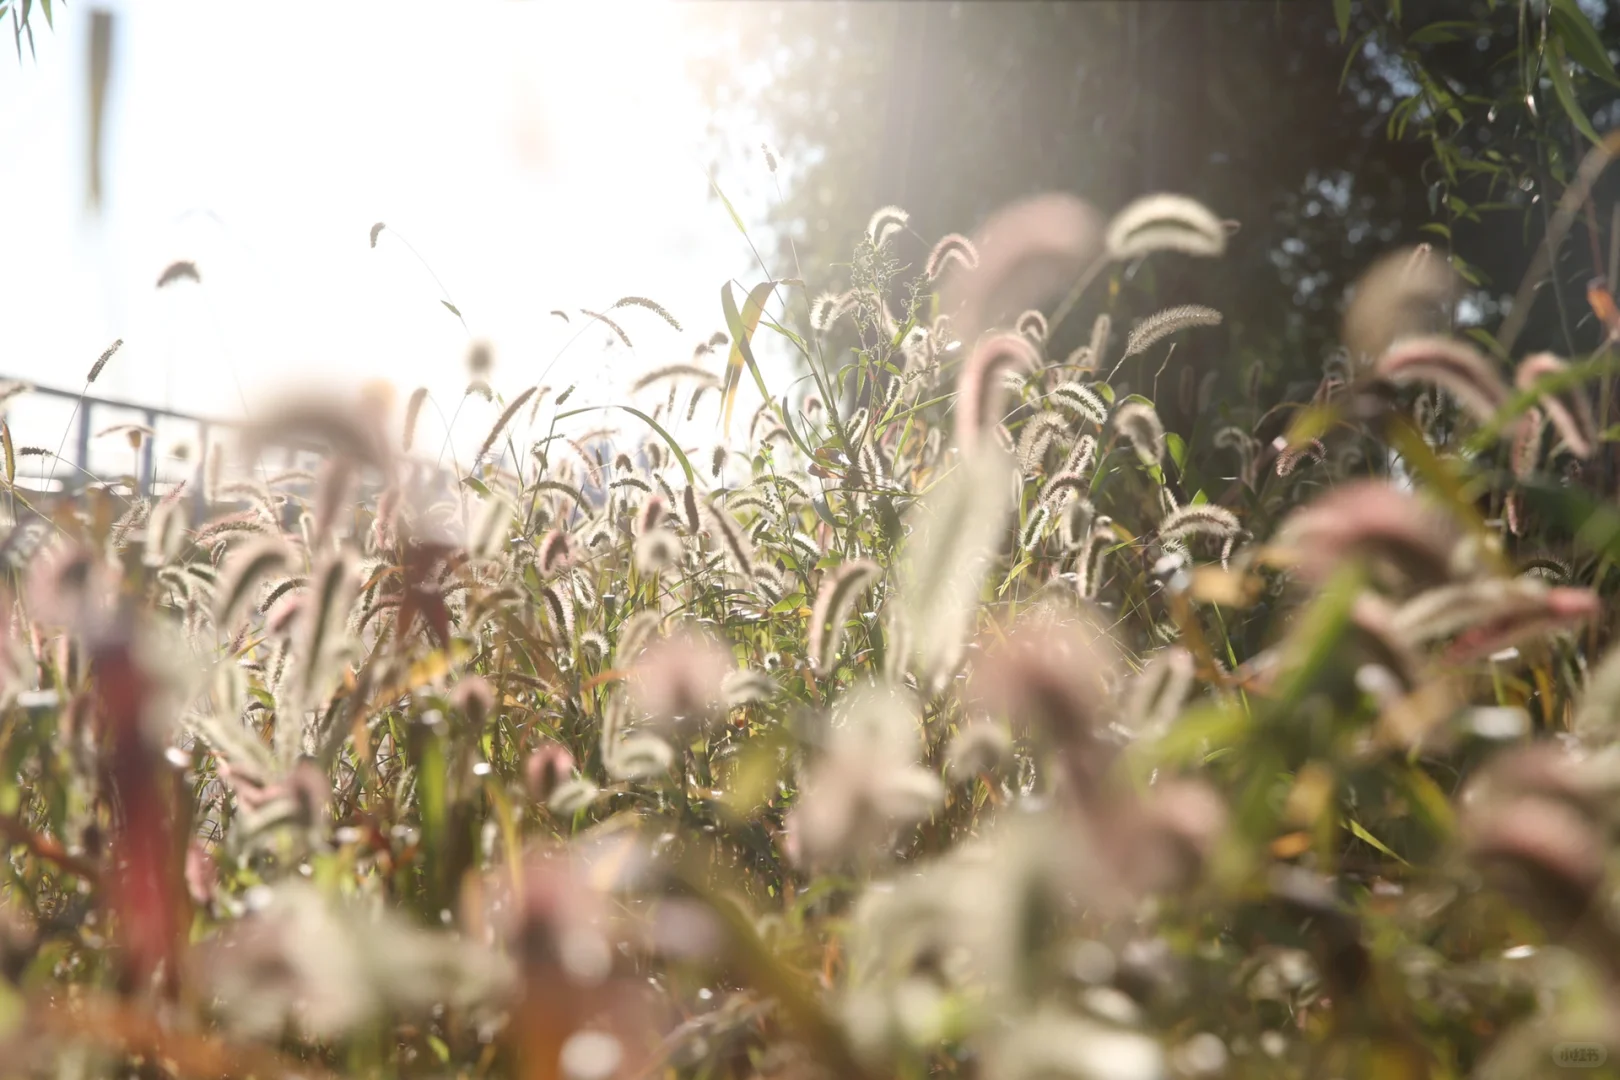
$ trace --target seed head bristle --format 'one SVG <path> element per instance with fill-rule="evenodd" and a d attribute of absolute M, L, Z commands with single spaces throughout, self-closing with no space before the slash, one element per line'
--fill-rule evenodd
<path fill-rule="evenodd" d="M 1051 513 L 1049 507 L 1044 503 L 1039 503 L 1032 508 L 1019 537 L 1019 548 L 1027 552 L 1035 548 L 1044 537 L 1050 523 Z"/>
<path fill-rule="evenodd" d="M 1159 530 L 1160 537 L 1182 540 L 1195 535 L 1206 535 L 1224 538 L 1235 534 L 1241 529 L 1237 517 L 1225 508 L 1211 504 L 1199 504 L 1182 507 L 1167 515 L 1160 523 Z"/>
<path fill-rule="evenodd" d="M 724 510 L 716 507 L 705 505 L 706 516 L 713 532 L 718 534 L 729 560 L 736 571 L 746 577 L 751 577 L 755 563 L 753 547 L 742 527 Z"/>
<path fill-rule="evenodd" d="M 925 276 L 929 282 L 937 281 L 954 261 L 968 271 L 977 269 L 979 262 L 977 249 L 967 237 L 952 232 L 941 238 L 932 249 L 925 264 Z"/>
<path fill-rule="evenodd" d="M 483 461 L 502 432 L 527 400 L 535 393 L 537 387 L 531 386 L 523 391 L 508 404 L 484 439 L 473 459 L 475 464 Z"/>
<path fill-rule="evenodd" d="M 982 341 L 964 363 L 958 384 L 956 411 L 958 444 L 965 452 L 975 446 L 985 429 L 994 425 L 1002 393 L 1002 376 L 1013 369 L 1036 370 L 1040 360 L 1027 339 L 1021 335 L 1004 333 L 991 336 Z"/>
<path fill-rule="evenodd" d="M 1568 450 L 1578 458 L 1590 458 L 1595 451 L 1598 441 L 1598 433 L 1591 403 L 1583 391 L 1578 387 L 1561 394 L 1543 392 L 1538 403 L 1553 424 Z M 1533 390 L 1543 378 L 1568 370 L 1569 364 L 1553 354 L 1544 352 L 1525 358 L 1515 370 L 1515 387 L 1521 391 Z"/>
<path fill-rule="evenodd" d="M 714 374 L 699 366 L 691 364 L 672 364 L 655 369 L 638 378 L 632 385 L 632 392 L 639 392 L 657 383 L 672 379 L 687 379 L 694 380 L 706 387 L 715 387 L 719 385 L 719 380 Z"/>
<path fill-rule="evenodd" d="M 1510 397 L 1509 390 L 1490 360 L 1468 343 L 1445 337 L 1431 336 L 1405 339 L 1390 347 L 1378 360 L 1373 369 L 1375 375 L 1398 386 L 1419 382 L 1439 387 L 1454 397 L 1460 405 L 1481 422 L 1488 422 Z"/>
<path fill-rule="evenodd" d="M 1025 336 L 1037 347 L 1044 346 L 1048 333 L 1048 325 L 1045 315 L 1037 309 L 1030 309 L 1020 314 L 1015 324 L 1016 332 Z"/>
<path fill-rule="evenodd" d="M 1067 421 L 1057 412 L 1047 411 L 1038 413 L 1026 420 L 1021 431 L 1016 453 L 1020 468 L 1025 476 L 1032 476 L 1040 471 L 1047 451 L 1057 437 L 1067 430 Z"/>
<path fill-rule="evenodd" d="M 1185 196 L 1169 194 L 1154 194 L 1137 199 L 1113 218 L 1105 233 L 1105 244 L 1110 257 L 1117 261 L 1127 261 L 1161 250 L 1178 251 L 1189 255 L 1209 257 L 1224 254 L 1227 232 L 1220 219 L 1200 203 Z"/>
<path fill-rule="evenodd" d="M 870 218 L 866 232 L 868 240 L 876 247 L 882 248 L 892 236 L 904 229 L 909 220 L 909 215 L 904 209 L 891 205 L 880 208 Z"/>
<path fill-rule="evenodd" d="M 633 349 L 633 345 L 622 327 L 605 314 L 581 308 L 579 312 L 589 318 L 602 323 L 614 332 L 619 341 L 623 343 L 625 347 Z"/>
<path fill-rule="evenodd" d="M 1137 324 L 1129 333 L 1124 357 L 1140 354 L 1166 337 L 1183 329 L 1194 327 L 1210 327 L 1220 325 L 1222 321 L 1222 313 L 1210 307 L 1199 305 L 1183 305 L 1160 311 Z"/>
<path fill-rule="evenodd" d="M 634 546 L 634 557 L 638 572 L 649 576 L 662 573 L 674 567 L 680 559 L 680 541 L 672 531 L 661 527 L 651 527 L 641 532 Z"/>
<path fill-rule="evenodd" d="M 1090 491 L 1090 480 L 1080 473 L 1063 471 L 1053 476 L 1042 489 L 1039 498 L 1041 504 L 1051 506 L 1058 505 L 1065 498 L 1071 496 L 1083 500 Z"/>
<path fill-rule="evenodd" d="M 1092 365 L 1099 367 L 1104 363 L 1111 340 L 1112 324 L 1110 315 L 1105 312 L 1100 314 L 1094 322 L 1088 346 Z"/>
<path fill-rule="evenodd" d="M 418 387 L 411 395 L 408 401 L 404 421 L 404 429 L 402 443 L 402 449 L 408 452 L 413 444 L 415 431 L 421 408 L 426 398 L 428 392 L 426 387 Z"/>
<path fill-rule="evenodd" d="M 1144 464 L 1151 465 L 1161 463 L 1164 450 L 1164 431 L 1162 423 L 1152 407 L 1142 402 L 1127 402 L 1116 409 L 1113 418 L 1114 427 L 1126 440 Z"/>
<path fill-rule="evenodd" d="M 840 293 L 828 291 L 822 293 L 813 301 L 811 309 L 811 325 L 817 332 L 826 333 L 849 309 L 852 298 L 852 292 Z"/>
<path fill-rule="evenodd" d="M 699 507 L 700 503 L 695 487 L 689 484 L 684 489 L 682 493 L 682 507 L 685 513 L 685 524 L 689 535 L 696 536 L 700 530 L 701 526 Z"/>
<path fill-rule="evenodd" d="M 1048 396 L 1051 403 L 1101 428 L 1107 423 L 1107 405 L 1099 395 L 1088 386 L 1077 382 L 1066 382 L 1054 387 Z"/>
<path fill-rule="evenodd" d="M 560 529 L 551 529 L 540 541 L 535 553 L 535 568 L 543 578 L 547 578 L 568 565 L 573 553 L 569 535 Z"/>
<path fill-rule="evenodd" d="M 466 360 L 467 369 L 470 375 L 475 378 L 486 378 L 493 366 L 493 349 L 487 341 L 479 340 L 472 343 L 469 347 Z"/>
<path fill-rule="evenodd" d="M 163 288 L 182 280 L 189 280 L 200 284 L 200 274 L 195 263 L 190 261 L 182 260 L 173 263 L 164 269 L 156 283 L 156 287 Z"/>
<path fill-rule="evenodd" d="M 632 305 L 651 311 L 662 319 L 679 333 L 683 328 L 679 321 L 664 307 L 651 299 L 640 296 L 627 296 L 619 299 L 611 306 L 610 311 Z"/>
<path fill-rule="evenodd" d="M 613 488 L 630 488 L 646 493 L 652 492 L 650 484 L 637 475 L 619 476 L 608 484 Z"/>
<path fill-rule="evenodd" d="M 685 415 L 686 422 L 692 421 L 698 407 L 706 393 L 712 388 L 708 385 L 699 385 L 692 392 Z"/>
<path fill-rule="evenodd" d="M 857 597 L 881 575 L 881 568 L 872 560 L 858 559 L 843 563 L 823 581 L 812 609 L 808 635 L 808 655 L 813 669 L 820 675 L 827 676 L 837 655 L 849 609 Z"/>
<path fill-rule="evenodd" d="M 1320 439 L 1313 438 L 1298 446 L 1286 448 L 1278 455 L 1275 465 L 1276 474 L 1280 477 L 1286 477 L 1298 468 L 1306 459 L 1310 459 L 1315 463 L 1321 463 L 1326 458 L 1326 448 Z"/>
<path fill-rule="evenodd" d="M 1540 463 L 1542 438 L 1546 425 L 1546 416 L 1539 408 L 1531 408 L 1517 421 L 1514 437 L 1511 444 L 1510 459 L 1511 467 L 1515 477 L 1522 480 L 1534 474 Z"/>
<path fill-rule="evenodd" d="M 99 376 L 107 363 L 111 358 L 121 347 L 124 339 L 119 338 L 105 351 L 99 357 L 90 370 L 86 380 L 87 384 L 93 384 Z"/>

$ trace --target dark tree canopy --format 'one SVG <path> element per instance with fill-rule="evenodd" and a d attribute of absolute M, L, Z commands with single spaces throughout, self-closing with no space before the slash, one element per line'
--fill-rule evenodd
<path fill-rule="evenodd" d="M 1200 302 L 1226 312 L 1228 372 L 1258 360 L 1272 376 L 1312 379 L 1337 339 L 1337 312 L 1347 287 L 1377 254 L 1401 243 L 1438 242 L 1430 223 L 1456 223 L 1455 253 L 1481 286 L 1478 307 L 1488 317 L 1515 287 L 1542 225 L 1534 194 L 1571 171 L 1582 142 L 1542 81 L 1539 112 L 1529 113 L 1519 92 L 1520 5 L 1474 0 L 1350 4 L 1135 0 L 1091 3 L 766 3 L 702 6 L 693 13 L 720 30 L 698 67 L 722 128 L 751 113 L 777 133 L 787 195 L 778 213 L 808 269 L 844 261 L 870 211 L 897 202 L 912 214 L 913 257 L 945 231 L 969 231 L 992 210 L 1024 194 L 1051 189 L 1073 191 L 1109 213 L 1139 194 L 1162 190 L 1188 194 L 1242 225 L 1220 266 L 1164 259 L 1121 282 L 1126 306 L 1140 316 L 1165 303 Z M 1614 119 L 1615 87 L 1576 70 L 1587 111 Z M 1620 33 L 1620 19 L 1598 3 L 1585 5 L 1604 41 Z M 1090 320 L 1082 310 L 1065 326 L 1063 344 L 1078 343 Z M 1567 350 L 1554 336 L 1549 305 L 1530 335 Z M 1493 146 L 1505 153 L 1503 172 L 1472 169 Z M 722 177 L 762 168 L 756 159 L 724 163 Z M 1341 7 L 1349 16 L 1345 37 L 1336 22 Z M 1533 150 L 1563 146 L 1562 159 Z"/>

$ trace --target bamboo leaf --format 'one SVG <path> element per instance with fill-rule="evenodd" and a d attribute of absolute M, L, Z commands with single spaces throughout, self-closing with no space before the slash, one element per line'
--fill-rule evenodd
<path fill-rule="evenodd" d="M 767 401 L 772 400 L 752 354 L 751 339 L 759 323 L 766 301 L 777 283 L 773 280 L 768 280 L 754 287 L 749 293 L 742 311 L 738 312 L 729 281 L 721 288 L 721 301 L 732 343 L 722 387 L 723 407 L 721 413 L 722 429 L 729 431 L 736 393 L 740 380 L 742 367 L 746 363 L 763 398 Z"/>
<path fill-rule="evenodd" d="M 1560 104 L 1577 129 L 1595 145 L 1601 145 L 1602 140 L 1579 104 L 1575 89 L 1564 65 L 1564 51 L 1561 43 L 1555 42 L 1550 46 L 1546 69 Z"/>
<path fill-rule="evenodd" d="M 1620 76 L 1609 56 L 1602 39 L 1575 0 L 1553 0 L 1548 14 L 1566 53 L 1588 71 L 1614 86 L 1620 87 Z"/>

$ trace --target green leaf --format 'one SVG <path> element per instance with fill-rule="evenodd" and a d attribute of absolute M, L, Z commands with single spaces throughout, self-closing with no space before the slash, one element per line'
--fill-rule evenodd
<path fill-rule="evenodd" d="M 632 414 L 647 424 L 667 445 L 682 468 L 688 484 L 695 484 L 695 472 L 685 453 L 671 435 L 650 416 L 631 406 L 618 405 L 613 407 Z"/>
<path fill-rule="evenodd" d="M 1480 344 L 1493 355 L 1500 359 L 1506 355 L 1499 342 L 1490 332 L 1481 327 L 1468 327 L 1463 330 L 1464 335 Z"/>
<path fill-rule="evenodd" d="M 1334 0 L 1334 12 L 1337 30 L 1341 44 L 1347 40 L 1351 12 L 1351 0 Z"/>
<path fill-rule="evenodd" d="M 1184 471 L 1187 452 L 1186 444 L 1183 438 L 1175 432 L 1166 432 L 1165 441 L 1167 452 L 1176 465 L 1179 473 Z"/>
<path fill-rule="evenodd" d="M 650 416 L 636 408 L 625 405 L 583 406 L 582 407 L 557 414 L 554 419 L 558 421 L 584 413 L 617 409 L 632 414 L 645 423 L 656 433 L 669 448 L 682 469 L 688 484 L 695 484 L 695 471 L 685 453 L 669 433 Z"/>
<path fill-rule="evenodd" d="M 441 303 L 453 314 L 459 318 L 461 318 L 462 314 L 454 304 L 447 300 L 441 300 Z"/>
<path fill-rule="evenodd" d="M 1560 104 L 1577 129 L 1595 145 L 1601 145 L 1601 139 L 1579 104 L 1574 87 L 1564 66 L 1564 52 L 1561 44 L 1555 41 L 1550 47 L 1546 69 Z"/>
<path fill-rule="evenodd" d="M 727 196 L 722 191 L 711 175 L 710 180 L 711 186 L 724 205 L 733 222 L 743 236 L 747 238 L 747 230 L 742 220 Z"/>
<path fill-rule="evenodd" d="M 1346 823 L 1353 835 L 1372 846 L 1383 854 L 1398 861 L 1403 865 L 1409 865 L 1406 860 L 1391 849 L 1353 818 L 1346 818 Z"/>
<path fill-rule="evenodd" d="M 1552 24 L 1568 55 L 1588 71 L 1616 87 L 1620 87 L 1620 76 L 1609 57 L 1600 35 L 1574 0 L 1554 0 L 1549 14 Z"/>
<path fill-rule="evenodd" d="M 751 339 L 758 325 L 766 302 L 777 283 L 770 279 L 754 287 L 749 293 L 742 312 L 738 312 L 731 290 L 732 282 L 728 281 L 722 286 L 721 301 L 732 343 L 722 389 L 723 405 L 721 418 L 722 428 L 728 431 L 742 368 L 745 362 L 763 398 L 770 402 L 771 396 L 759 371 L 751 349 Z"/>
<path fill-rule="evenodd" d="M 1145 744 L 1140 752 L 1150 764 L 1171 766 L 1189 763 L 1212 750 L 1230 747 L 1245 738 L 1251 726 L 1250 718 L 1244 710 L 1234 705 L 1200 705 L 1186 709 L 1163 736 L 1150 745 Z"/>
<path fill-rule="evenodd" d="M 1429 44 L 1450 43 L 1460 40 L 1459 31 L 1466 32 L 1475 30 L 1476 25 L 1470 22 L 1453 20 L 1432 23 L 1415 31 L 1406 38 L 1407 42 L 1413 44 Z"/>
<path fill-rule="evenodd" d="M 1471 453 L 1482 452 L 1511 425 L 1514 420 L 1533 406 L 1546 394 L 1556 394 L 1579 386 L 1587 381 L 1620 372 L 1620 357 L 1602 354 L 1592 359 L 1572 364 L 1568 368 L 1542 377 L 1532 387 L 1518 393 L 1499 409 L 1490 422 L 1482 425 L 1469 439 L 1464 448 Z"/>
<path fill-rule="evenodd" d="M 761 317 L 760 323 L 789 340 L 797 347 L 801 354 L 805 355 L 807 359 L 809 355 L 806 343 L 802 337 L 793 331 L 782 326 L 768 318 Z"/>
<path fill-rule="evenodd" d="M 1346 59 L 1342 68 L 1337 90 L 1342 91 L 1354 61 L 1361 53 L 1363 45 L 1373 32 L 1369 31 L 1360 36 L 1357 40 L 1347 51 Z"/>

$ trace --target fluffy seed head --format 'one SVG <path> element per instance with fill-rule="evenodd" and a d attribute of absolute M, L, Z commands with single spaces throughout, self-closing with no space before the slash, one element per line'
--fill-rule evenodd
<path fill-rule="evenodd" d="M 1181 507 L 1165 517 L 1159 527 L 1160 536 L 1173 539 L 1183 539 L 1195 535 L 1206 535 L 1224 538 L 1235 535 L 1241 527 L 1235 515 L 1225 508 L 1211 504 L 1200 504 Z"/>
<path fill-rule="evenodd" d="M 1105 244 L 1110 257 L 1117 261 L 1129 261 L 1156 251 L 1169 250 L 1204 257 L 1220 256 L 1225 250 L 1227 233 L 1220 219 L 1200 203 L 1186 196 L 1170 194 L 1155 194 L 1136 199 L 1111 220 L 1105 233 Z"/>
<path fill-rule="evenodd" d="M 1589 458 L 1595 451 L 1598 439 L 1597 426 L 1589 399 L 1578 387 L 1560 394 L 1544 393 L 1539 402 L 1570 452 L 1579 458 Z M 1515 387 L 1522 391 L 1533 389 L 1542 378 L 1566 371 L 1569 364 L 1550 353 L 1543 352 L 1528 357 L 1521 362 L 1515 372 Z"/>
<path fill-rule="evenodd" d="M 1022 200 L 992 214 L 974 235 L 980 263 L 974 271 L 947 274 L 940 295 L 940 310 L 950 313 L 957 338 L 970 344 L 993 327 L 1006 325 L 1022 311 L 1041 306 L 1068 291 L 1095 259 L 1099 244 L 1098 218 L 1089 206 L 1072 195 L 1049 193 Z"/>
<path fill-rule="evenodd" d="M 1126 402 L 1115 410 L 1113 421 L 1115 429 L 1131 446 L 1141 461 L 1147 465 L 1158 464 L 1162 459 L 1164 451 L 1164 431 L 1162 423 L 1152 407 L 1142 402 Z"/>
<path fill-rule="evenodd" d="M 812 665 L 819 675 L 828 675 L 835 660 L 849 610 L 860 593 L 877 580 L 881 573 L 880 567 L 870 560 L 861 559 L 844 563 L 829 575 L 818 592 L 809 627 L 809 654 Z"/>
<path fill-rule="evenodd" d="M 1018 369 L 1033 371 L 1038 367 L 1039 358 L 1027 339 L 1018 334 L 996 334 L 982 341 L 964 363 L 959 381 L 956 406 L 958 444 L 965 453 L 978 444 L 985 429 L 995 424 L 1003 392 L 1002 377 L 1006 372 Z"/>
<path fill-rule="evenodd" d="M 640 296 L 625 296 L 616 301 L 609 309 L 613 310 L 628 307 L 637 307 L 653 313 L 678 332 L 682 331 L 682 325 L 671 313 L 660 304 L 646 297 Z"/>
<path fill-rule="evenodd" d="M 1018 318 L 1015 325 L 1015 331 L 1030 339 L 1032 343 L 1038 347 L 1043 346 L 1048 335 L 1048 325 L 1045 315 L 1037 309 L 1031 309 L 1022 313 Z"/>
<path fill-rule="evenodd" d="M 1053 388 L 1047 397 L 1052 404 L 1101 428 L 1107 422 L 1107 405 L 1099 395 L 1089 387 L 1079 382 L 1065 382 Z"/>
<path fill-rule="evenodd" d="M 568 565 L 572 556 L 572 545 L 569 535 L 561 529 L 553 529 L 545 534 L 537 548 L 536 561 L 536 568 L 542 577 L 549 577 L 557 573 Z"/>
<path fill-rule="evenodd" d="M 945 272 L 953 262 L 960 264 L 967 272 L 978 268 L 979 259 L 977 250 L 969 239 L 959 234 L 952 233 L 941 238 L 932 249 L 925 265 L 925 275 L 930 282 L 937 281 Z"/>
<path fill-rule="evenodd" d="M 867 227 L 867 237 L 874 246 L 881 247 L 894 235 L 904 229 L 909 220 L 909 214 L 903 209 L 891 205 L 879 209 L 872 215 Z"/>
<path fill-rule="evenodd" d="M 1378 260 L 1356 283 L 1345 315 L 1342 337 L 1353 366 L 1359 367 L 1384 354 L 1394 342 L 1409 336 L 1441 334 L 1449 324 L 1449 312 L 1460 281 L 1448 262 L 1426 244 L 1389 253 Z"/>
<path fill-rule="evenodd" d="M 657 723 L 665 725 L 685 725 L 709 719 L 721 705 L 724 680 L 734 669 L 730 651 L 711 638 L 692 632 L 681 632 L 672 637 L 652 642 L 636 661 L 630 679 L 633 701 Z"/>
<path fill-rule="evenodd" d="M 1017 446 L 1016 456 L 1021 470 L 1028 477 L 1040 472 L 1047 452 L 1055 440 L 1067 430 L 1067 423 L 1061 414 L 1051 411 L 1034 414 L 1024 423 Z"/>
<path fill-rule="evenodd" d="M 1140 354 L 1170 335 L 1186 328 L 1218 326 L 1222 323 L 1222 315 L 1218 310 L 1202 305 L 1182 305 L 1161 311 L 1141 321 L 1129 332 L 1125 353 L 1126 357 Z"/>
<path fill-rule="evenodd" d="M 188 280 L 200 283 L 200 275 L 195 263 L 190 261 L 183 260 L 172 263 L 164 269 L 157 281 L 156 286 L 161 289 L 179 281 Z"/>
<path fill-rule="evenodd" d="M 1511 393 L 1490 360 L 1469 344 L 1450 338 L 1431 336 L 1404 339 L 1385 352 L 1373 367 L 1374 375 L 1397 385 L 1420 383 L 1436 386 L 1451 394 L 1459 404 L 1481 422 L 1488 422 L 1507 401 Z"/>
<path fill-rule="evenodd" d="M 1104 363 L 1112 333 L 1112 324 L 1110 315 L 1105 312 L 1098 315 L 1094 322 L 1088 346 L 1091 366 L 1097 367 Z"/>
<path fill-rule="evenodd" d="M 86 379 L 87 383 L 93 384 L 99 376 L 107 363 L 123 344 L 123 339 L 119 338 L 105 351 L 99 357 L 90 370 Z"/>
<path fill-rule="evenodd" d="M 1280 477 L 1286 477 L 1296 470 L 1300 464 L 1309 459 L 1314 463 L 1320 463 L 1326 458 L 1326 448 L 1320 439 L 1313 438 L 1297 446 L 1289 447 L 1279 453 L 1275 465 L 1276 474 Z"/>
<path fill-rule="evenodd" d="M 1289 515 L 1277 532 L 1277 545 L 1294 554 L 1296 571 L 1308 580 L 1322 581 L 1347 559 L 1369 558 L 1388 565 L 1411 582 L 1432 585 L 1454 579 L 1454 559 L 1462 534 L 1453 521 L 1410 494 L 1381 481 L 1365 480 L 1345 484 Z"/>

